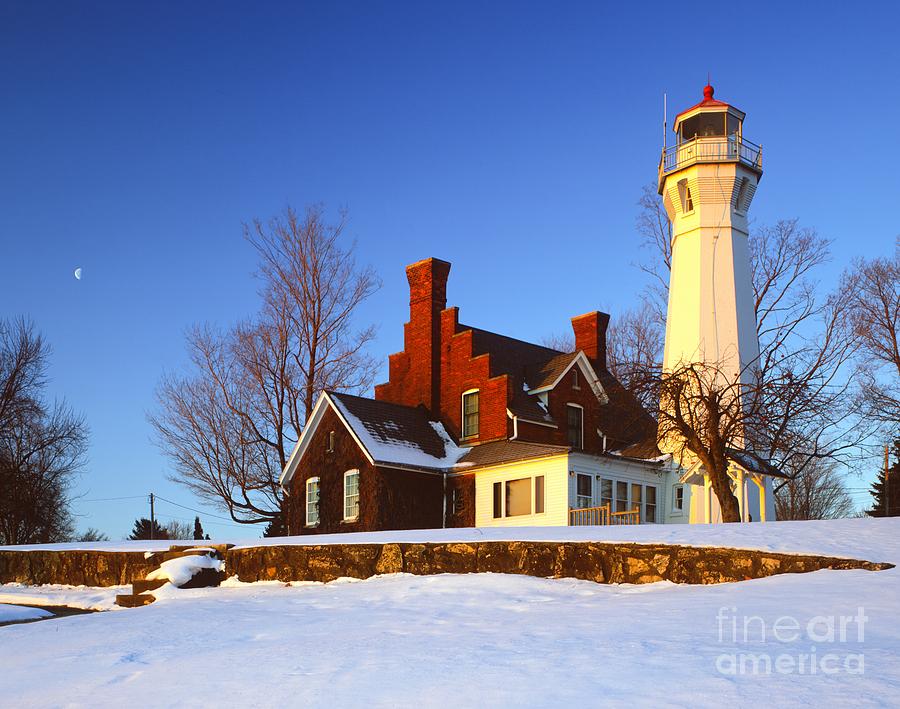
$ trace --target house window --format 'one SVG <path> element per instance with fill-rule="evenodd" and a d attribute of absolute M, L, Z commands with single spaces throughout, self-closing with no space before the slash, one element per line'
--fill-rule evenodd
<path fill-rule="evenodd" d="M 544 476 L 536 476 L 534 479 L 534 490 L 535 510 L 535 514 L 540 514 L 544 512 L 544 490 L 545 480 Z"/>
<path fill-rule="evenodd" d="M 451 514 L 458 515 L 462 513 L 463 509 L 463 500 L 461 491 L 457 489 L 453 489 L 451 492 L 451 504 L 450 506 Z"/>
<path fill-rule="evenodd" d="M 531 490 L 532 478 L 523 478 L 514 480 L 506 481 L 506 502 L 505 517 L 518 516 L 531 514 Z"/>
<path fill-rule="evenodd" d="M 572 404 L 567 404 L 568 438 L 568 442 L 571 447 L 580 451 L 583 447 L 583 410 L 580 406 Z"/>
<path fill-rule="evenodd" d="M 618 481 L 616 483 L 616 489 L 615 512 L 625 512 L 628 508 L 628 482 Z"/>
<path fill-rule="evenodd" d="M 503 501 L 502 486 L 502 482 L 495 482 L 493 485 L 493 516 L 495 519 L 503 517 L 502 503 Z"/>
<path fill-rule="evenodd" d="M 359 518 L 359 470 L 351 470 L 344 473 L 344 521 L 353 521 Z"/>
<path fill-rule="evenodd" d="M 306 481 L 306 526 L 310 527 L 317 526 L 319 522 L 319 492 L 320 480 L 318 477 L 310 478 Z"/>
<path fill-rule="evenodd" d="M 676 485 L 673 490 L 673 511 L 678 512 L 682 512 L 684 509 L 684 494 L 685 490 L 683 485 Z"/>
<path fill-rule="evenodd" d="M 600 502 L 601 506 L 610 505 L 610 509 L 612 509 L 613 488 L 613 480 L 603 478 L 600 482 Z"/>
<path fill-rule="evenodd" d="M 657 497 L 657 488 L 654 486 L 647 486 L 645 489 L 645 507 L 644 518 L 640 521 L 648 523 L 655 523 L 657 520 L 656 516 L 657 504 L 656 495 Z"/>
<path fill-rule="evenodd" d="M 463 424 L 463 438 L 475 437 L 479 434 L 479 390 L 473 390 L 462 394 Z"/>
<path fill-rule="evenodd" d="M 641 510 L 642 506 L 642 485 L 638 483 L 631 483 L 631 504 L 629 509 L 635 509 Z"/>
<path fill-rule="evenodd" d="M 580 390 L 579 371 L 578 367 L 574 367 L 572 373 L 572 388 L 576 390 Z"/>
<path fill-rule="evenodd" d="M 331 430 L 328 434 L 327 439 L 327 453 L 333 453 L 335 448 L 335 431 Z"/>
<path fill-rule="evenodd" d="M 592 476 L 578 473 L 576 477 L 576 504 L 577 508 L 586 508 L 592 506 Z"/>

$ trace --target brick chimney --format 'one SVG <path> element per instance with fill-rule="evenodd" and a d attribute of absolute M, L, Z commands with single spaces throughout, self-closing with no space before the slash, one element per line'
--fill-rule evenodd
<path fill-rule="evenodd" d="M 571 319 L 575 340 L 575 350 L 583 350 L 589 359 L 603 370 L 606 370 L 606 333 L 610 317 L 609 314 L 597 311 L 588 313 Z"/>
<path fill-rule="evenodd" d="M 441 341 L 440 314 L 446 307 L 446 289 L 451 263 L 434 258 L 428 258 L 407 266 L 406 271 L 410 289 L 410 317 L 406 340 L 406 350 L 410 360 L 410 374 L 415 380 L 421 401 L 436 417 L 440 411 L 440 381 Z"/>

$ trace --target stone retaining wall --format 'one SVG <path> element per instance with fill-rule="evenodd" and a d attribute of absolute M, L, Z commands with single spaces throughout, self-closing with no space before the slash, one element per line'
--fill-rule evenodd
<path fill-rule="evenodd" d="M 468 542 L 464 543 L 414 543 L 266 546 L 228 550 L 225 554 L 225 572 L 247 582 L 266 580 L 328 582 L 340 577 L 366 578 L 378 574 L 405 572 L 419 575 L 443 573 L 509 573 L 548 577 L 569 577 L 604 583 L 648 583 L 667 579 L 676 583 L 705 584 L 738 581 L 784 573 L 801 573 L 824 569 L 862 569 L 874 571 L 891 568 L 892 564 L 810 555 L 781 554 L 756 550 L 595 542 Z M 136 552 L 58 551 L 0 551 L 0 582 L 81 584 L 99 586 L 123 584 L 142 578 L 157 565 Z"/>
<path fill-rule="evenodd" d="M 404 572 L 418 574 L 491 572 L 525 574 L 541 577 L 570 577 L 604 583 L 647 583 L 664 580 L 680 583 L 704 584 L 746 580 L 781 573 L 802 573 L 826 568 L 880 570 L 893 565 L 848 559 L 803 555 L 781 554 L 752 550 L 616 543 L 570 542 L 476 542 L 471 543 L 272 546 L 229 550 L 226 559 L 226 571 L 243 581 L 274 580 L 289 581 L 302 580 L 327 582 L 342 576 L 365 578 L 377 574 Z"/>
<path fill-rule="evenodd" d="M 30 585 L 53 584 L 100 586 L 124 585 L 143 578 L 159 565 L 144 558 L 144 552 L 108 552 L 88 550 L 44 551 L 16 551 L 0 550 L 0 583 L 17 582 Z"/>

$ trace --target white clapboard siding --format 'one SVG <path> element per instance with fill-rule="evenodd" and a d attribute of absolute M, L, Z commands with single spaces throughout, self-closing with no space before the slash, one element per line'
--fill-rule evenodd
<path fill-rule="evenodd" d="M 477 471 L 475 475 L 476 493 L 476 526 L 566 526 L 568 522 L 568 455 L 565 454 L 531 461 L 524 461 L 495 466 Z M 493 519 L 493 486 L 495 482 L 503 482 L 522 478 L 532 478 L 532 514 Z M 533 477 L 544 475 L 545 495 L 545 511 L 540 514 L 534 514 L 534 494 Z"/>

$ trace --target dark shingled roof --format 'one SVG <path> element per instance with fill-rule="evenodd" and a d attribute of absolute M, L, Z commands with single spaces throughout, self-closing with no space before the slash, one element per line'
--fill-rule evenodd
<path fill-rule="evenodd" d="M 453 468 L 458 472 L 465 472 L 466 468 L 471 468 L 555 455 L 566 454 L 571 450 L 567 447 L 508 440 L 499 440 L 474 446 L 458 462 Z"/>
<path fill-rule="evenodd" d="M 539 389 L 550 386 L 557 380 L 572 363 L 578 354 L 577 352 L 559 354 L 541 362 L 535 363 L 525 368 L 525 381 L 527 382 L 529 389 Z"/>
<path fill-rule="evenodd" d="M 464 325 L 460 325 L 460 331 L 471 330 L 473 334 L 473 357 L 490 352 L 491 358 L 491 375 L 511 374 L 521 377 L 523 368 L 545 362 L 562 353 L 556 350 L 477 328 Z"/>
<path fill-rule="evenodd" d="M 438 459 L 445 458 L 445 442 L 432 425 L 424 407 L 413 407 L 341 393 L 328 392 L 329 396 L 339 404 L 360 423 L 371 438 L 378 443 L 390 446 L 400 446 L 417 449 L 423 453 Z M 381 462 L 401 462 L 397 460 L 382 460 Z"/>

